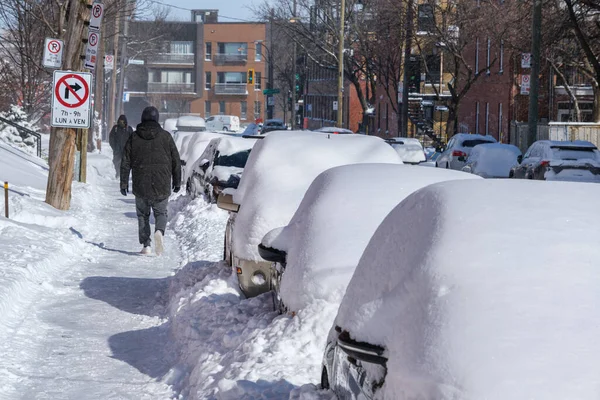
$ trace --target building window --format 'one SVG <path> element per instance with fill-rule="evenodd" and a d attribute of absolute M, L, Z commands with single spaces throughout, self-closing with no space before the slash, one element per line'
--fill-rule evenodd
<path fill-rule="evenodd" d="M 217 72 L 217 83 L 240 84 L 247 83 L 247 73 L 243 72 Z"/>
<path fill-rule="evenodd" d="M 240 117 L 242 120 L 246 120 L 247 118 L 247 101 L 241 101 L 241 105 L 240 103 L 241 109 L 241 113 Z"/>
<path fill-rule="evenodd" d="M 479 134 L 479 125 L 480 107 L 480 103 L 478 102 L 476 102 L 476 112 L 475 129 L 475 133 L 478 134 Z"/>
<path fill-rule="evenodd" d="M 211 102 L 209 101 L 205 101 L 205 118 L 209 118 L 211 115 Z"/>
<path fill-rule="evenodd" d="M 485 134 L 488 135 L 489 135 L 489 104 L 490 103 L 486 102 L 486 106 L 485 127 Z"/>
<path fill-rule="evenodd" d="M 479 72 L 479 38 L 476 38 L 476 42 L 475 57 L 475 73 L 478 74 Z"/>
<path fill-rule="evenodd" d="M 486 68 L 487 68 L 486 72 L 489 76 L 490 72 L 491 52 L 491 40 L 489 37 L 487 40 L 487 45 L 486 64 Z"/>
<path fill-rule="evenodd" d="M 221 115 L 225 114 L 226 110 L 226 102 L 224 101 L 219 101 L 219 114 Z"/>
<path fill-rule="evenodd" d="M 255 61 L 258 62 L 262 61 L 262 42 L 256 42 L 255 47 Z"/>
<path fill-rule="evenodd" d="M 503 107 L 502 103 L 499 103 L 498 116 L 498 132 L 499 142 L 502 142 L 503 136 L 502 128 L 503 118 Z"/>
<path fill-rule="evenodd" d="M 170 43 L 170 53 L 173 54 L 194 54 L 193 48 L 194 46 L 194 42 L 190 41 L 173 41 L 171 42 Z"/>
<path fill-rule="evenodd" d="M 218 43 L 219 54 L 226 55 L 247 55 L 248 44 L 240 42 L 232 42 L 230 43 Z"/>
<path fill-rule="evenodd" d="M 205 88 L 206 90 L 210 90 L 211 88 L 212 77 L 212 73 L 210 72 L 205 72 Z"/>
<path fill-rule="evenodd" d="M 208 61 L 212 60 L 212 43 L 210 42 L 206 42 L 205 45 L 205 60 Z"/>
<path fill-rule="evenodd" d="M 434 10 L 432 5 L 428 4 L 419 4 L 418 7 L 418 32 L 434 32 L 435 28 Z"/>
<path fill-rule="evenodd" d="M 255 84 L 254 89 L 257 90 L 261 90 L 262 88 L 262 82 L 261 84 L 262 78 L 262 74 L 260 71 L 256 71 L 255 74 Z"/>
<path fill-rule="evenodd" d="M 499 73 L 502 74 L 503 72 L 504 53 L 504 42 L 505 41 L 501 40 L 500 44 L 500 48 L 499 67 Z"/>
<path fill-rule="evenodd" d="M 260 118 L 261 114 L 261 102 L 259 101 L 255 101 L 254 104 L 254 118 L 256 119 Z"/>

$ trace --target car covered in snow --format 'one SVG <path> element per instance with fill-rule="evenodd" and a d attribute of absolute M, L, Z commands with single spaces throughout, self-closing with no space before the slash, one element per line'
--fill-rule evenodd
<path fill-rule="evenodd" d="M 426 155 L 423 147 L 421 143 L 418 139 L 414 138 L 395 137 L 395 138 L 386 139 L 387 142 L 394 148 L 401 158 L 405 164 L 418 164 L 426 161 Z"/>
<path fill-rule="evenodd" d="M 192 171 L 186 185 L 186 191 L 194 197 L 204 193 L 210 202 L 215 202 L 219 194 L 226 188 L 237 188 L 244 168 L 251 150 L 257 139 L 252 139 L 230 136 L 223 136 L 211 140 L 204 151 L 192 167 Z"/>
<path fill-rule="evenodd" d="M 204 118 L 198 116 L 189 115 L 185 116 L 181 116 L 177 118 L 176 128 L 175 132 L 183 131 L 188 132 L 201 132 L 206 130 L 206 123 Z"/>
<path fill-rule="evenodd" d="M 600 366 L 597 361 L 600 356 L 600 326 L 597 322 L 599 305 L 598 288 L 600 248 L 597 235 L 600 218 L 595 200 L 600 196 L 600 185 L 569 182 L 530 182 L 508 180 L 461 180 L 430 185 L 412 194 L 391 211 L 375 232 L 364 252 L 348 286 L 329 334 L 322 369 L 322 385 L 345 399 L 560 399 L 569 398 L 594 399 L 598 393 Z"/>
<path fill-rule="evenodd" d="M 173 135 L 176 132 L 177 128 L 177 118 L 167 118 L 163 123 L 163 129 L 164 129 Z"/>
<path fill-rule="evenodd" d="M 510 178 L 511 169 L 517 165 L 522 154 L 518 147 L 509 144 L 495 143 L 488 143 L 475 146 L 471 152 L 462 171 L 478 175 L 484 178 Z"/>
<path fill-rule="evenodd" d="M 595 145 L 587 141 L 559 141 L 541 140 L 532 144 L 523 157 L 520 163 L 511 170 L 511 177 L 523 179 L 575 181 L 600 182 L 600 153 Z"/>
<path fill-rule="evenodd" d="M 276 271 L 272 283 L 276 308 L 282 313 L 286 310 L 299 311 L 317 299 L 338 305 L 363 252 L 375 230 L 391 210 L 401 201 L 413 192 L 427 185 L 448 180 L 469 179 L 481 179 L 477 176 L 458 171 L 393 164 L 354 164 L 329 169 L 322 173 L 312 182 L 294 215 L 285 227 L 275 229 L 266 235 L 259 246 L 259 254 L 265 259 L 276 263 Z M 329 324 L 333 321 L 323 321 Z"/>
<path fill-rule="evenodd" d="M 466 163 L 466 161 L 472 149 L 478 145 L 488 143 L 496 143 L 497 141 L 493 136 L 486 135 L 460 133 L 453 135 L 445 149 L 436 161 L 436 167 L 460 170 Z"/>
<path fill-rule="evenodd" d="M 199 132 L 177 131 L 174 136 L 174 140 L 177 148 L 180 155 L 182 172 L 182 183 L 183 187 L 187 187 L 188 180 L 191 176 L 192 168 L 200 156 L 204 151 L 212 139 L 225 136 L 220 134 L 205 131 Z"/>
<path fill-rule="evenodd" d="M 267 119 L 263 124 L 260 131 L 260 134 L 263 135 L 269 132 L 276 131 L 284 130 L 288 130 L 287 126 L 284 124 L 283 120 L 277 119 Z"/>
<path fill-rule="evenodd" d="M 287 225 L 301 202 L 306 191 L 314 179 L 323 171 L 341 165 L 376 162 L 398 164 L 402 163 L 396 152 L 380 138 L 357 135 L 325 135 L 309 131 L 291 131 L 287 132 L 273 132 L 266 136 L 255 144 L 247 163 L 238 188 L 219 196 L 217 203 L 219 207 L 238 214 L 232 217 L 229 226 L 230 231 L 226 233 L 226 258 L 231 260 L 233 270 L 237 273 L 241 290 L 248 298 L 271 290 L 272 263 L 261 258 L 258 252 L 258 246 L 265 234 L 275 228 Z"/>

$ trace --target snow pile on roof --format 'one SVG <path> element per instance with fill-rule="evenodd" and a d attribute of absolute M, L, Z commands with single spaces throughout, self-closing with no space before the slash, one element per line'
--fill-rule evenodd
<path fill-rule="evenodd" d="M 218 150 L 221 156 L 230 155 L 250 149 L 252 149 L 258 139 L 245 138 L 232 136 L 225 136 L 220 139 L 218 145 Z"/>
<path fill-rule="evenodd" d="M 475 146 L 468 157 L 467 164 L 471 166 L 471 172 L 486 178 L 508 178 L 511 168 L 518 164 L 517 157 L 522 154 L 518 147 L 513 145 L 498 143 L 491 143 L 487 144 L 482 144 Z"/>
<path fill-rule="evenodd" d="M 267 246 L 286 251 L 287 261 L 281 284 L 281 297 L 290 310 L 296 311 L 302 309 L 315 300 L 321 299 L 334 304 L 339 304 L 356 266 L 370 238 L 386 215 L 401 201 L 416 190 L 433 183 L 457 179 L 481 179 L 474 175 L 452 170 L 423 168 L 415 166 L 384 164 L 361 164 L 336 167 L 323 172 L 314 180 L 289 224 L 281 230 L 277 229 L 265 237 L 262 242 Z"/>
<path fill-rule="evenodd" d="M 192 171 L 195 163 L 202 154 L 212 139 L 224 136 L 217 133 L 207 132 L 177 132 L 175 135 L 175 142 L 180 154 L 180 158 L 185 161 L 185 165 L 182 165 L 182 182 L 186 182 Z"/>
<path fill-rule="evenodd" d="M 180 116 L 177 120 L 176 127 L 179 129 L 183 127 L 187 128 L 192 127 L 196 127 L 201 128 L 205 127 L 205 119 L 198 116 Z"/>
<path fill-rule="evenodd" d="M 315 177 L 324 171 L 335 166 L 358 163 L 372 163 L 376 162 L 398 164 L 402 163 L 395 151 L 380 138 L 355 135 L 328 135 L 307 131 L 272 133 L 257 143 L 251 153 L 239 186 L 234 195 L 234 201 L 241 206 L 234 225 L 233 242 L 233 252 L 240 258 L 251 260 L 261 260 L 257 248 L 264 235 L 274 228 L 287 225 L 301 201 L 304 194 Z"/>
<path fill-rule="evenodd" d="M 384 346 L 388 358 L 387 377 L 381 392 L 381 398 L 488 399 L 592 399 L 597 397 L 600 380 L 600 323 L 600 296 L 598 292 L 600 248 L 597 235 L 600 218 L 595 200 L 600 196 L 600 186 L 591 184 L 511 180 L 448 181 L 427 187 L 411 195 L 388 215 L 367 246 L 343 299 L 335 324 L 348 331 L 353 339 Z"/>

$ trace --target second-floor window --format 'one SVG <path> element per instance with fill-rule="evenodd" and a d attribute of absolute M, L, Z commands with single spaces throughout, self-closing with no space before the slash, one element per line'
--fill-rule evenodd
<path fill-rule="evenodd" d="M 194 43 L 191 41 L 174 41 L 170 42 L 170 53 L 173 54 L 194 54 L 193 47 Z"/>
<path fill-rule="evenodd" d="M 212 43 L 210 42 L 206 42 L 205 45 L 205 60 L 209 61 L 212 60 Z"/>
<path fill-rule="evenodd" d="M 418 7 L 418 32 L 434 32 L 435 28 L 434 10 L 432 5 L 428 4 L 420 4 Z"/>
<path fill-rule="evenodd" d="M 255 61 L 259 62 L 262 61 L 262 42 L 256 42 L 255 45 Z"/>
<path fill-rule="evenodd" d="M 262 84 L 261 82 L 262 78 L 262 74 L 260 71 L 256 71 L 255 74 L 255 78 L 254 76 L 255 82 L 254 89 L 257 90 L 261 90 L 262 88 Z"/>
<path fill-rule="evenodd" d="M 224 101 L 219 101 L 219 114 L 224 115 L 226 111 L 226 102 Z"/>
<path fill-rule="evenodd" d="M 240 119 L 241 118 L 243 120 L 247 119 L 247 101 L 241 101 L 240 105 L 241 107 Z"/>
<path fill-rule="evenodd" d="M 206 90 L 210 90 L 211 89 L 212 73 L 210 72 L 205 72 L 205 88 Z"/>
<path fill-rule="evenodd" d="M 247 43 L 235 42 L 230 43 L 218 43 L 218 53 L 224 55 L 247 55 L 248 45 Z"/>
<path fill-rule="evenodd" d="M 217 83 L 238 84 L 242 84 L 247 82 L 247 73 L 241 72 L 218 72 L 217 79 L 218 79 Z"/>

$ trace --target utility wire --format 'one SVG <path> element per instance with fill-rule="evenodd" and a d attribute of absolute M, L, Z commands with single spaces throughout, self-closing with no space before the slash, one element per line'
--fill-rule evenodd
<path fill-rule="evenodd" d="M 173 4 L 168 4 L 158 0 L 147 0 L 152 3 L 157 4 L 168 7 L 185 11 L 191 11 L 193 10 L 188 8 L 172 5 Z M 257 23 L 257 21 L 252 21 L 239 18 L 226 16 L 219 14 L 220 19 L 221 18 L 233 20 L 243 22 L 253 23 Z"/>

